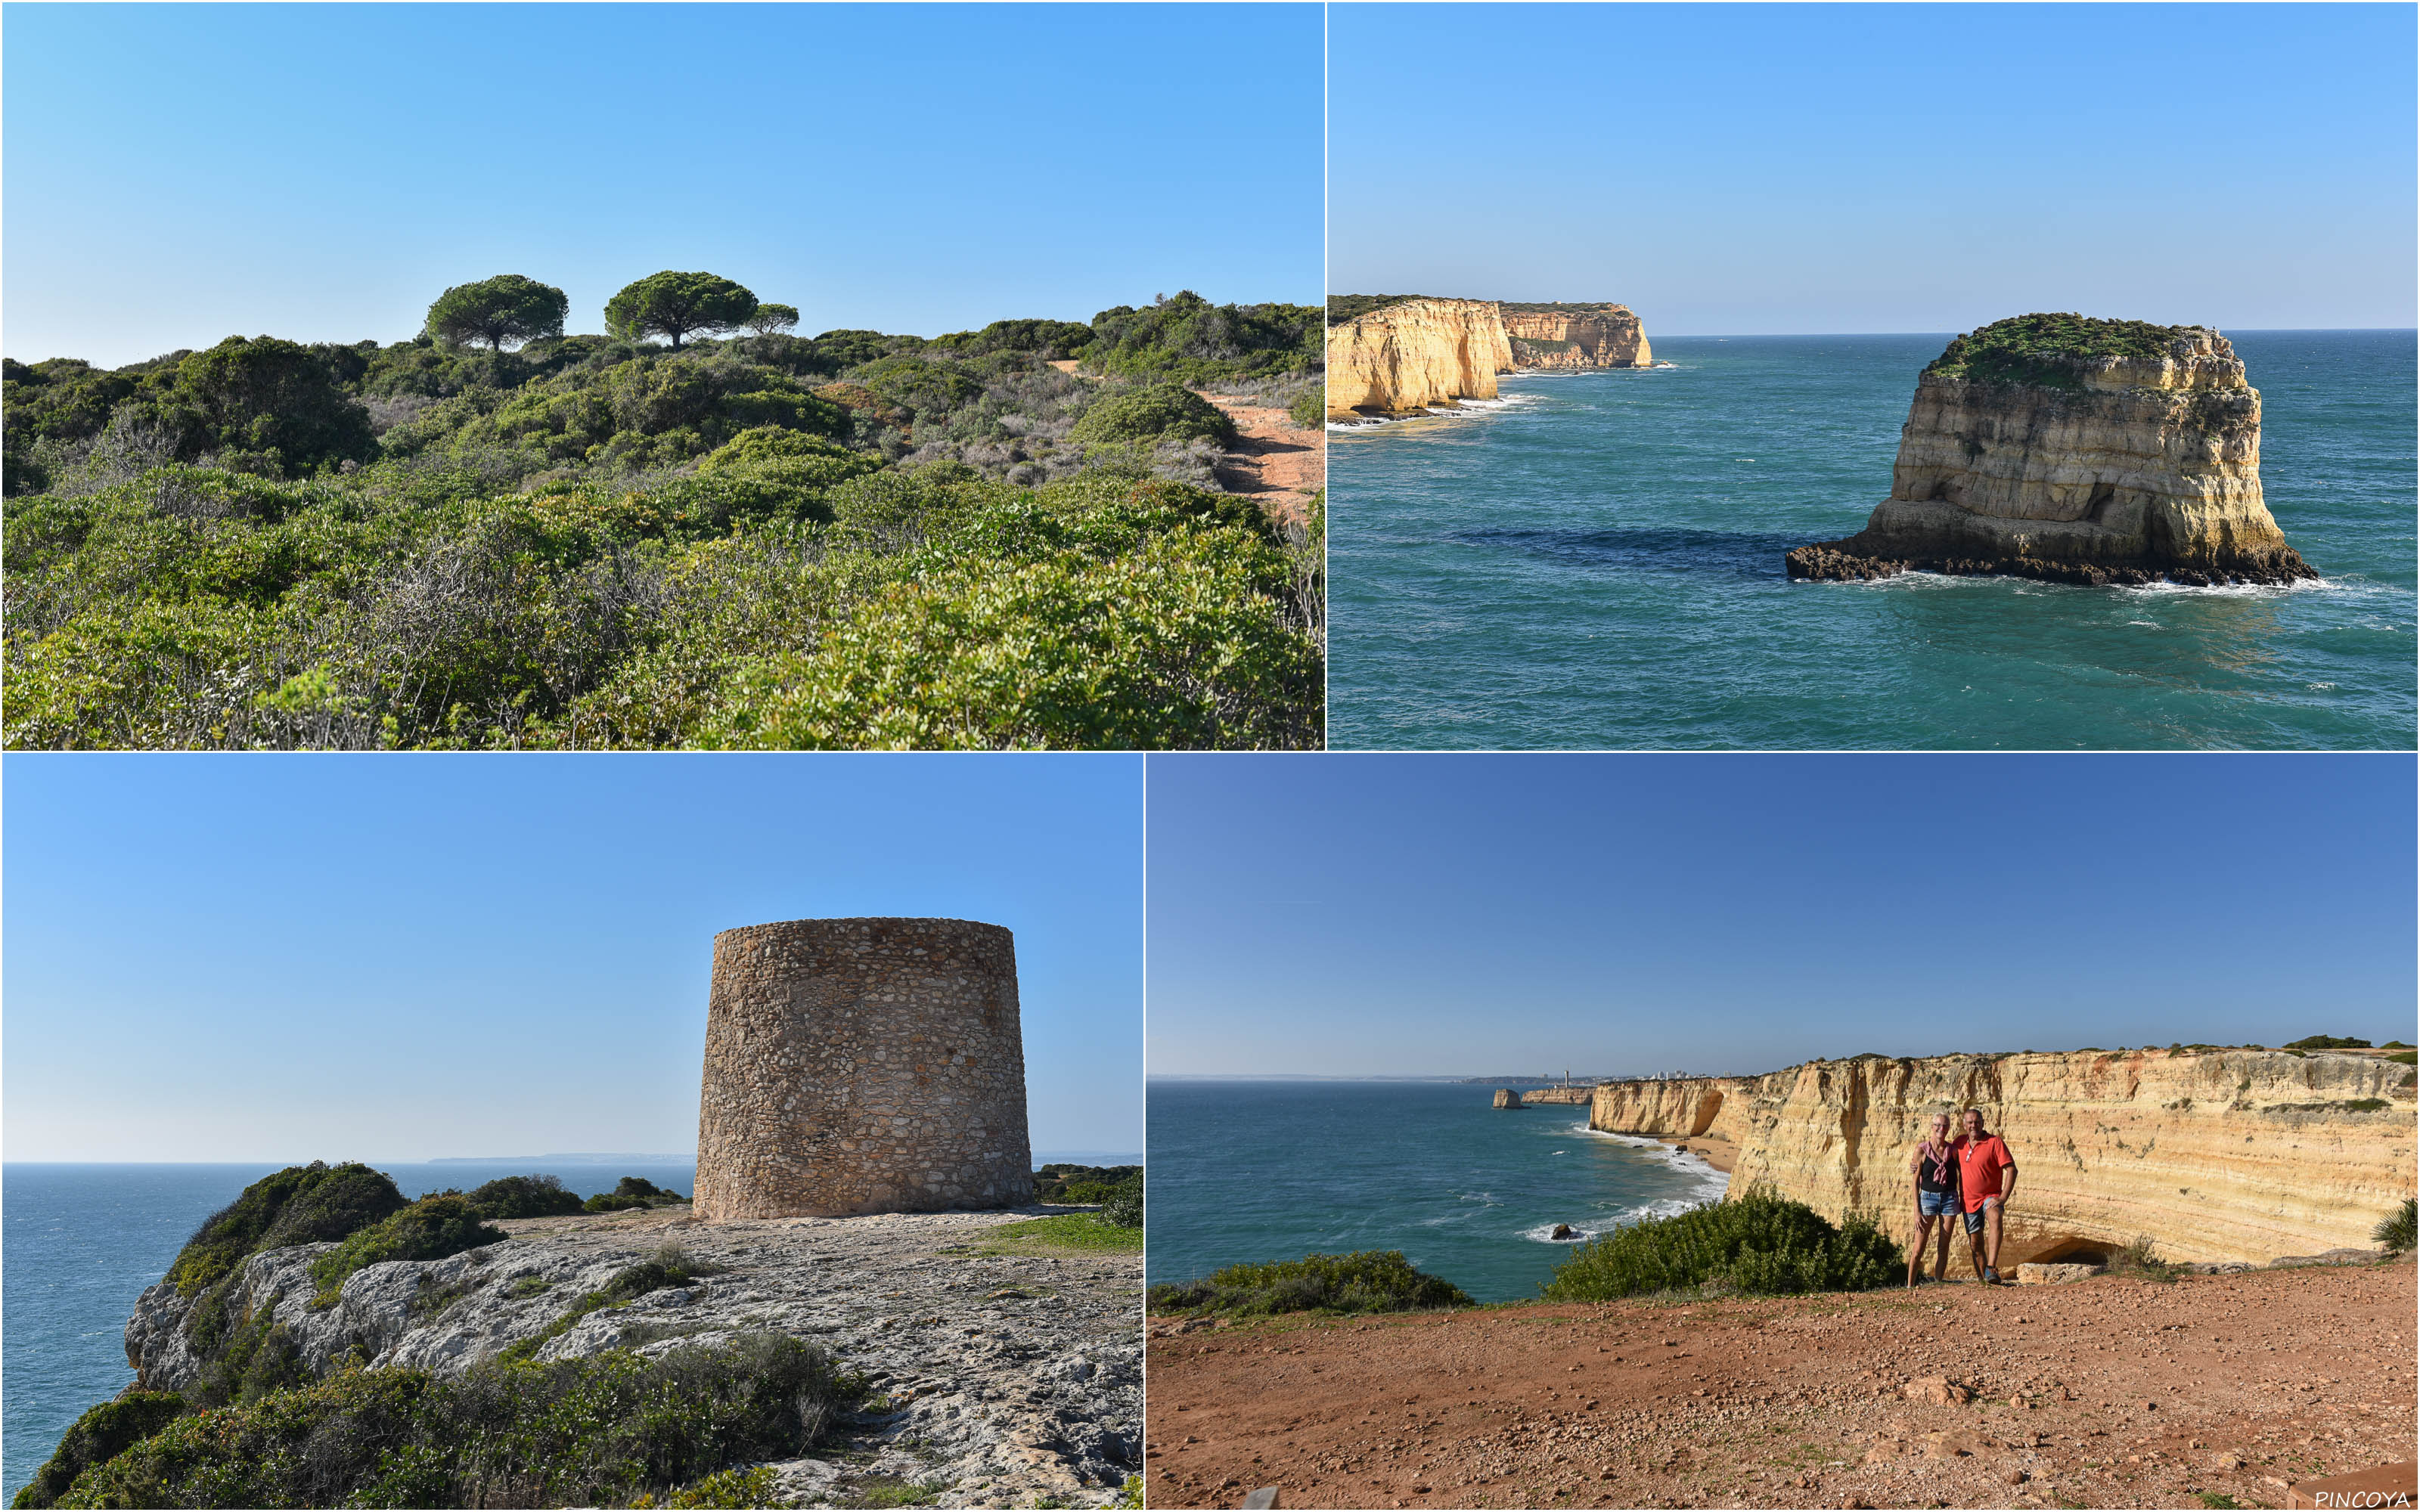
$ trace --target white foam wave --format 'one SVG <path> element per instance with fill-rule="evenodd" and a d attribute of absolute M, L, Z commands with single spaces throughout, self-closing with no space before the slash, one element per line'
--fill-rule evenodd
<path fill-rule="evenodd" d="M 1645 1152 L 1652 1151 L 1657 1159 L 1676 1172 L 1691 1178 L 1699 1195 L 1681 1203 L 1683 1209 L 1721 1198 L 1729 1189 L 1730 1178 L 1701 1156 L 1653 1138 L 1594 1130 L 1582 1123 L 1576 1131 L 1596 1138 L 1612 1141 Z"/>

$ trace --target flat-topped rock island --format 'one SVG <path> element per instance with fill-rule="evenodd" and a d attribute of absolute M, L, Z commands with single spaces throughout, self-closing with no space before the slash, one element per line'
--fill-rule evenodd
<path fill-rule="evenodd" d="M 1789 551 L 1785 566 L 1792 579 L 1856 580 L 1924 569 L 1956 575 L 2006 575 L 2080 584 L 2287 584 L 2319 576 L 2286 541 L 2263 501 L 2259 471 L 2261 401 L 2229 343 L 2214 330 L 2040 314 L 1997 322 L 1954 339 L 1919 378 L 1893 472 L 1891 492 L 1857 534 Z"/>

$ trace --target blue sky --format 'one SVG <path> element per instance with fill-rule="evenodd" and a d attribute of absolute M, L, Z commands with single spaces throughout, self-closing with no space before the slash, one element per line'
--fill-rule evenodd
<path fill-rule="evenodd" d="M 954 916 L 1002 924 L 1016 932 L 1032 1141 L 1037 1151 L 1140 1149 L 1141 759 L 1128 756 L 12 756 L 5 760 L 5 1100 L 0 1118 L 8 1160 L 271 1161 L 693 1150 L 712 934 L 731 927 L 806 917 Z"/>
<path fill-rule="evenodd" d="M 2037 309 L 2245 329 L 2414 326 L 2414 8 L 2409 5 L 1337 5 L 1331 12 L 1331 284 L 1334 291 L 1626 301 L 1654 334 L 1953 332 Z"/>
<path fill-rule="evenodd" d="M 1150 775 L 1150 1071 L 1157 1073 L 1495 1074 L 1765 1072 L 1817 1057 L 2291 1041 L 2315 1032 L 2414 1041 L 2414 760 L 2408 756 L 1328 756 L 1153 759 Z"/>
<path fill-rule="evenodd" d="M 801 311 L 802 334 L 846 327 L 933 334 L 1016 316 L 1077 319 L 1189 286 L 1216 301 L 1317 301 L 1322 295 L 1321 16 L 1318 5 L 791 6 L 11 5 L 5 8 L 5 351 L 19 360 L 78 355 L 111 366 L 240 333 L 314 340 L 405 339 L 444 286 L 515 271 L 566 289 L 572 331 L 601 331 L 603 301 L 627 282 L 664 269 L 714 270 Z"/>

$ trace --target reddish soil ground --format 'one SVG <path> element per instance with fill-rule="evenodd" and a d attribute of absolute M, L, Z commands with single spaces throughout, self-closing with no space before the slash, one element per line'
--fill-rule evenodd
<path fill-rule="evenodd" d="M 1325 486 L 1325 426 L 1306 430 L 1295 427 L 1285 409 L 1252 405 L 1243 397 L 1195 391 L 1228 414 L 1240 431 L 1237 442 L 1221 459 L 1217 470 L 1221 486 L 1228 492 L 1253 499 L 1280 519 L 1302 519 L 1311 495 Z"/>
<path fill-rule="evenodd" d="M 1155 1318 L 1148 1345 L 1147 1504 L 1156 1507 L 1237 1506 L 1253 1488 L 1277 1486 L 1282 1507 L 1837 1506 L 2281 1506 L 2291 1484 L 2415 1458 L 2415 1272 L 2409 1262 L 2150 1281 L 2109 1276 L 2055 1288 L 1928 1284 L 1918 1290 L 1674 1304 L 1524 1305 L 1372 1319 L 1282 1319 L 1213 1328 Z M 1971 1402 L 1911 1398 L 1908 1387 L 1934 1376 L 1973 1391 Z"/>

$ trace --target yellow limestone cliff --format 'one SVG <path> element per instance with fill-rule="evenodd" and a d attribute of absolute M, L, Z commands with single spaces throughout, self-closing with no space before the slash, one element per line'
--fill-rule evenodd
<path fill-rule="evenodd" d="M 1496 301 L 1416 298 L 1396 301 L 1327 328 L 1326 396 L 1328 419 L 1415 413 L 1462 398 L 1496 397 L 1497 373 L 1512 369 L 1512 350 Z"/>
<path fill-rule="evenodd" d="M 1854 1210 L 1879 1213 L 1899 1233 L 1912 1202 L 1906 1163 L 1935 1112 L 1978 1108 L 2016 1158 L 2020 1180 L 2008 1217 L 2004 1265 L 2108 1251 L 2148 1235 L 2161 1258 L 2264 1264 L 2275 1257 L 2370 1245 L 2372 1227 L 2415 1190 L 2414 1069 L 2377 1057 L 2324 1052 L 2211 1050 L 2061 1053 L 1815 1061 L 1760 1076 L 1606 1082 L 1595 1088 L 1589 1123 L 1603 1132 L 1718 1144 L 1732 1158 L 1730 1196 L 1761 1185 L 1838 1220 Z"/>
<path fill-rule="evenodd" d="M 1917 567 L 1954 574 L 2023 576 L 2086 585 L 2155 581 L 2288 583 L 2318 576 L 2288 545 L 2264 502 L 2259 473 L 2261 401 L 2229 343 L 2215 331 L 2031 315 L 1962 335 L 1920 376 L 1903 431 L 1889 494 L 1856 535 L 1795 548 L 1785 558 L 1789 577 L 1817 579 L 1869 579 Z M 2060 330 L 2087 347 L 2097 329 L 2134 332 L 2131 355 L 2009 354 L 2005 345 L 2035 331 Z"/>
<path fill-rule="evenodd" d="M 1652 352 L 1638 317 L 1624 305 L 1569 303 L 1521 304 L 1504 303 L 1499 306 L 1512 347 L 1514 366 L 1520 369 L 1589 369 L 1652 366 Z"/>

